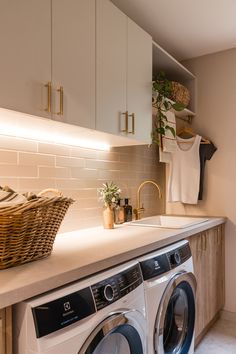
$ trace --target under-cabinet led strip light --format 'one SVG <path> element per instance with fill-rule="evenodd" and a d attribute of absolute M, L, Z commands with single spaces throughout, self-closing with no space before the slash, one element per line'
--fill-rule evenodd
<path fill-rule="evenodd" d="M 0 108 L 0 135 L 23 138 L 43 142 L 74 146 L 92 149 L 109 151 L 110 147 L 108 144 L 101 141 L 95 140 L 93 137 L 89 138 L 85 137 L 80 137 L 78 132 L 78 138 L 74 134 L 70 134 L 70 132 L 63 132 L 63 125 L 59 130 L 56 126 L 57 122 L 51 121 L 50 119 L 46 119 L 40 118 L 26 114 L 8 110 Z M 75 126 L 74 129 L 78 129 Z M 89 129 L 88 134 L 89 136 Z"/>

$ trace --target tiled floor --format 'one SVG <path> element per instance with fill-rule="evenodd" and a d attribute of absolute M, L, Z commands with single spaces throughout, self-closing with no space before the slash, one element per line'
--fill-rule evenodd
<path fill-rule="evenodd" d="M 212 328 L 204 338 L 197 348 L 194 354 L 236 354 L 236 322 L 222 319 L 220 319 Z"/>

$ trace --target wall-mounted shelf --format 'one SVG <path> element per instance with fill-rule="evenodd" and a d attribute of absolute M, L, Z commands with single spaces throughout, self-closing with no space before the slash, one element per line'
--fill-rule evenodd
<path fill-rule="evenodd" d="M 176 118 L 177 118 L 181 120 L 190 124 L 191 124 L 192 120 L 195 116 L 196 114 L 190 110 L 189 109 L 185 109 L 182 111 L 174 111 L 175 113 Z M 153 105 L 152 110 L 152 114 L 155 115 L 157 114 L 157 107 L 156 109 Z"/>
<path fill-rule="evenodd" d="M 196 104 L 196 77 L 186 68 L 156 43 L 153 40 L 153 79 L 161 70 L 165 72 L 166 76 L 169 80 L 176 81 L 182 84 L 188 88 L 191 97 L 190 102 L 187 108 L 180 112 L 175 112 L 177 117 L 184 120 L 188 122 L 195 116 Z M 155 111 L 152 113 L 155 114 Z"/>

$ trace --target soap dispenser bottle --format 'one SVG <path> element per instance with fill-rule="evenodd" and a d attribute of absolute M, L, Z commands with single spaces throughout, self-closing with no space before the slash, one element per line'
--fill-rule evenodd
<path fill-rule="evenodd" d="M 132 207 L 133 206 L 129 205 L 129 198 L 125 198 L 124 213 L 124 220 L 125 222 L 129 222 L 132 221 Z"/>
<path fill-rule="evenodd" d="M 124 223 L 124 207 L 120 205 L 121 199 L 118 199 L 116 205 L 114 209 L 114 220 L 115 224 L 120 224 Z"/>

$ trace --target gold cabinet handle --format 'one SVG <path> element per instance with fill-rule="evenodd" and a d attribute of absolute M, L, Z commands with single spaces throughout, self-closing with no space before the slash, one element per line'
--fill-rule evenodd
<path fill-rule="evenodd" d="M 45 111 L 49 113 L 51 113 L 51 98 L 52 86 L 51 82 L 47 82 L 49 83 L 45 84 L 45 87 L 47 87 L 47 108 L 45 108 Z"/>
<path fill-rule="evenodd" d="M 64 112 L 64 93 L 63 88 L 61 85 L 59 89 L 57 89 L 57 93 L 58 91 L 60 95 L 60 110 L 61 111 L 57 112 L 57 115 L 63 116 Z"/>
<path fill-rule="evenodd" d="M 124 112 L 121 114 L 125 116 L 125 129 L 121 129 L 121 133 L 122 132 L 128 133 L 128 120 L 129 114 L 128 116 L 128 111 Z"/>
<path fill-rule="evenodd" d="M 132 117 L 132 130 L 127 132 L 130 134 L 135 134 L 135 113 L 131 113 L 133 114 L 130 114 L 127 116 Z"/>

